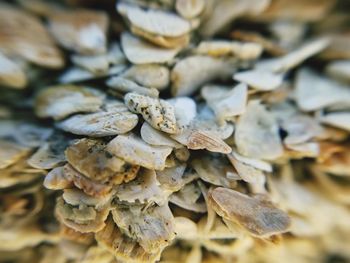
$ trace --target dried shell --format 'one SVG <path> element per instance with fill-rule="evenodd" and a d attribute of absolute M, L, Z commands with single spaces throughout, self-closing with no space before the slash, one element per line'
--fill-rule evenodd
<path fill-rule="evenodd" d="M 169 69 L 165 66 L 154 64 L 145 64 L 143 65 L 134 65 L 121 74 L 122 76 L 132 80 L 139 84 L 139 85 L 151 88 L 155 88 L 159 90 L 162 90 L 169 86 L 170 80 L 170 73 Z"/>
<path fill-rule="evenodd" d="M 273 90 L 278 88 L 282 85 L 284 77 L 284 75 L 282 74 L 278 74 L 259 69 L 257 70 L 250 70 L 242 72 L 235 73 L 233 76 L 234 80 L 242 82 L 257 90 L 262 91 L 268 91 Z"/>
<path fill-rule="evenodd" d="M 39 93 L 36 99 L 35 108 L 36 113 L 39 117 L 43 118 L 47 117 L 51 117 L 57 120 L 66 117 L 71 114 L 79 112 L 92 112 L 97 111 L 102 104 L 104 96 L 102 93 L 97 90 L 89 88 L 70 85 L 61 85 L 59 86 L 54 86 L 47 88 Z"/>
<path fill-rule="evenodd" d="M 119 135 L 108 144 L 107 150 L 118 157 L 132 164 L 142 166 L 151 169 L 161 170 L 165 168 L 165 161 L 167 157 L 172 151 L 172 147 L 162 146 L 152 146 L 146 143 L 136 136 L 137 135 L 129 134 L 127 135 Z"/>
<path fill-rule="evenodd" d="M 350 60 L 337 60 L 339 61 L 335 61 L 327 65 L 326 69 L 326 73 L 330 76 L 336 79 L 338 79 L 345 82 L 350 83 Z"/>
<path fill-rule="evenodd" d="M 6 54 L 6 55 L 17 56 L 36 64 L 47 67 L 55 68 L 59 68 L 63 66 L 64 62 L 61 54 L 54 44 L 54 43 L 50 36 L 38 18 L 30 14 L 6 4 L 1 3 L 0 12 L 0 50 Z"/>
<path fill-rule="evenodd" d="M 107 144 L 100 140 L 83 138 L 74 144 L 68 147 L 65 152 L 67 160 L 73 168 L 92 180 L 102 183 L 107 183 L 111 185 L 117 185 L 134 179 L 139 169 L 140 166 L 130 165 L 121 159 L 111 154 L 107 149 Z"/>
<path fill-rule="evenodd" d="M 242 155 L 258 159 L 271 160 L 278 158 L 283 154 L 283 150 L 280 137 L 279 136 L 279 131 L 277 123 L 274 117 L 260 104 L 256 101 L 250 101 L 244 114 L 239 117 L 234 136 L 238 151 Z"/>
<path fill-rule="evenodd" d="M 132 130 L 136 126 L 138 122 L 138 118 L 136 114 L 131 113 L 123 103 L 117 102 L 108 103 L 101 107 L 101 110 L 91 114 L 85 114 L 75 115 L 65 120 L 58 124 L 58 127 L 63 130 L 74 134 L 90 136 L 91 137 L 101 137 L 114 135 L 126 133 Z"/>
<path fill-rule="evenodd" d="M 341 104 L 350 105 L 350 91 L 347 86 L 336 82 L 318 75 L 314 72 L 309 69 L 300 69 L 296 77 L 296 89 L 295 94 L 298 105 L 303 111 L 311 111 L 324 108 L 329 106 Z"/>
<path fill-rule="evenodd" d="M 201 94 L 203 98 L 207 101 L 207 103 L 213 110 L 217 118 L 219 123 L 223 124 L 227 120 L 233 120 L 235 116 L 240 115 L 245 111 L 248 95 L 247 86 L 244 84 L 240 84 L 230 90 L 224 87 L 218 86 L 206 86 L 201 89 Z"/>
<path fill-rule="evenodd" d="M 150 170 L 142 169 L 136 178 L 136 179 L 130 182 L 122 184 L 116 189 L 116 197 L 121 201 L 125 201 L 129 203 L 140 203 L 142 204 L 155 202 L 160 205 L 166 202 L 167 195 L 165 194 L 158 181 L 154 170 Z"/>
<path fill-rule="evenodd" d="M 199 87 L 205 83 L 215 79 L 222 78 L 229 78 L 234 70 L 235 70 L 237 65 L 236 61 L 219 58 L 215 58 L 207 56 L 202 56 L 199 55 L 195 56 L 190 56 L 183 59 L 176 63 L 171 73 L 172 89 L 172 94 L 175 96 L 180 96 L 189 95 L 196 91 Z"/>
<path fill-rule="evenodd" d="M 125 103 L 129 109 L 133 112 L 141 114 L 146 121 L 153 127 L 161 131 L 168 133 L 173 134 L 177 132 L 176 120 L 175 115 L 175 110 L 173 106 L 168 102 L 164 100 L 150 97 L 133 93 L 127 93 L 124 98 Z"/>
<path fill-rule="evenodd" d="M 138 241 L 139 244 L 149 253 L 156 253 L 160 250 L 169 245 L 175 237 L 174 228 L 174 218 L 167 204 L 160 206 L 155 205 L 145 208 L 141 205 L 127 205 L 129 206 L 118 205 L 112 210 L 113 220 L 123 232 L 131 238 Z"/>
<path fill-rule="evenodd" d="M 21 145 L 10 141 L 7 141 L 0 139 L 0 169 L 3 169 L 15 163 L 24 157 L 28 155 L 30 148 Z"/>
<path fill-rule="evenodd" d="M 58 190 L 70 188 L 74 185 L 73 184 L 72 180 L 68 179 L 65 175 L 64 171 L 64 167 L 63 166 L 61 167 L 57 167 L 52 169 L 45 177 L 43 184 L 47 189 L 56 190 Z"/>
<path fill-rule="evenodd" d="M 104 221 L 106 220 L 109 213 L 109 209 L 96 210 L 91 207 L 87 206 L 83 206 L 75 207 L 65 203 L 64 199 L 60 197 L 56 202 L 56 208 L 55 212 L 59 220 L 69 227 L 83 233 L 93 232 L 97 232 L 103 229 L 105 225 Z"/>
<path fill-rule="evenodd" d="M 148 88 L 141 86 L 134 82 L 123 77 L 118 76 L 110 78 L 107 82 L 106 81 L 107 86 L 111 87 L 113 91 L 116 91 L 124 93 L 132 92 L 152 97 L 158 97 L 159 93 L 157 89 L 152 88 Z"/>
<path fill-rule="evenodd" d="M 27 78 L 24 72 L 20 66 L 5 56 L 0 52 L 0 86 L 5 86 L 13 88 L 20 89 L 25 87 L 27 83 Z M 0 49 L 1 51 L 1 46 Z"/>
<path fill-rule="evenodd" d="M 243 156 L 234 151 L 231 152 L 233 153 L 231 153 L 235 159 L 242 163 L 253 167 L 260 170 L 267 172 L 272 172 L 273 170 L 272 166 L 270 163 L 260 160 Z"/>
<path fill-rule="evenodd" d="M 132 263 L 137 263 L 135 262 L 144 263 L 149 263 L 154 262 L 160 258 L 161 249 L 155 253 L 152 254 L 145 251 L 136 241 L 129 238 L 120 231 L 118 227 L 111 218 L 106 221 L 106 227 L 100 231 L 95 235 L 98 244 L 105 248 L 109 251 L 114 254 L 114 255 L 118 261 L 126 261 Z"/>
<path fill-rule="evenodd" d="M 334 113 L 330 113 L 325 115 L 320 118 L 320 120 L 322 123 L 330 125 L 338 128 L 343 129 L 347 131 L 350 131 L 350 113 L 348 112 L 336 112 Z"/>
<path fill-rule="evenodd" d="M 159 47 L 147 42 L 132 35 L 128 33 L 123 33 L 121 37 L 121 42 L 122 48 L 128 60 L 134 64 L 162 63 L 168 62 L 172 60 L 176 56 L 180 49 L 167 49 Z"/>
<path fill-rule="evenodd" d="M 49 18 L 49 29 L 57 41 L 64 47 L 82 54 L 98 54 L 106 52 L 106 33 L 109 21 L 108 20 L 108 16 L 102 12 L 80 9 L 74 10 L 63 10 L 52 13 Z"/>
<path fill-rule="evenodd" d="M 186 146 L 190 149 L 197 150 L 201 149 L 205 149 L 212 152 L 229 153 L 232 151 L 231 147 L 225 143 L 222 139 L 209 132 L 203 131 L 194 131 L 192 132 L 191 132 L 187 140 L 187 142 Z"/>
<path fill-rule="evenodd" d="M 140 133 L 143 140 L 147 143 L 151 145 L 160 146 L 168 146 L 174 148 L 179 148 L 182 146 L 181 145 L 169 137 L 164 133 L 153 128 L 146 122 L 145 121 L 141 127 Z"/>
<path fill-rule="evenodd" d="M 271 202 L 259 197 L 250 197 L 248 196 L 233 190 L 219 187 L 209 192 L 209 196 L 210 204 L 219 215 L 242 226 L 254 236 L 264 237 L 287 231 L 290 224 L 290 220 L 287 214 L 286 214 L 281 210 L 275 207 Z"/>
<path fill-rule="evenodd" d="M 190 19 L 195 17 L 199 15 L 203 10 L 205 6 L 205 0 L 196 0 L 192 1 L 182 0 L 176 0 L 175 6 L 177 13 L 178 13 L 183 17 L 187 19 Z"/>
<path fill-rule="evenodd" d="M 263 51 L 261 45 L 254 43 L 244 43 L 236 41 L 216 40 L 210 41 L 202 41 L 194 51 L 196 54 L 214 56 L 214 57 L 225 56 L 232 56 L 237 58 L 241 60 L 252 60 L 256 59 L 260 56 Z"/>
<path fill-rule="evenodd" d="M 191 28 L 189 22 L 183 19 L 175 14 L 169 12 L 165 12 L 158 10 L 143 10 L 139 8 L 133 6 L 127 5 L 121 3 L 117 6 L 118 10 L 121 14 L 125 15 L 129 21 L 133 26 L 138 28 L 143 31 L 157 35 L 169 37 L 178 37 L 183 35 L 189 32 Z"/>

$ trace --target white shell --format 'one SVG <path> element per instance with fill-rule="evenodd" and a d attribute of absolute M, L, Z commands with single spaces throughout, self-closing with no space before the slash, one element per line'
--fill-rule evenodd
<path fill-rule="evenodd" d="M 284 76 L 283 74 L 278 74 L 263 70 L 258 69 L 258 70 L 254 69 L 256 70 L 250 70 L 242 72 L 235 73 L 232 78 L 237 81 L 245 83 L 251 87 L 257 90 L 262 91 L 268 91 L 273 90 L 281 86 L 283 82 Z"/>

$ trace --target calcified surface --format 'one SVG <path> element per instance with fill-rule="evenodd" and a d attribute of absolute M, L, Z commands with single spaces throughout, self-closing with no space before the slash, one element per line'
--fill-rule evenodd
<path fill-rule="evenodd" d="M 115 263 L 119 262 L 206 263 L 273 263 L 350 262 L 350 19 L 350 2 L 345 0 L 65 0 L 55 1 L 33 0 L 16 0 L 0 4 L 0 262 L 53 263 Z"/>

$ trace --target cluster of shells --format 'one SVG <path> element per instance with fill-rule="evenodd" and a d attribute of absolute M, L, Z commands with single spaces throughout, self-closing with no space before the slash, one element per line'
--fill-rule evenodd
<path fill-rule="evenodd" d="M 267 262 L 345 262 L 350 259 L 350 31 L 350 2 L 342 0 L 125 0 L 116 2 L 112 0 L 69 0 L 63 1 L 20 0 L 0 4 L 0 262 L 79 263 L 156 262 L 168 263 L 235 262 L 244 263 Z"/>

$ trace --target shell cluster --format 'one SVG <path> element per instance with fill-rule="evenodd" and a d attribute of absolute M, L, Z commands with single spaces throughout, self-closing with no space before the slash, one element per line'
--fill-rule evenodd
<path fill-rule="evenodd" d="M 343 0 L 90 0 L 18 0 L 0 2 L 0 262 L 77 263 L 153 263 L 202 263 L 346 262 L 350 260 L 350 18 L 350 2 Z"/>

